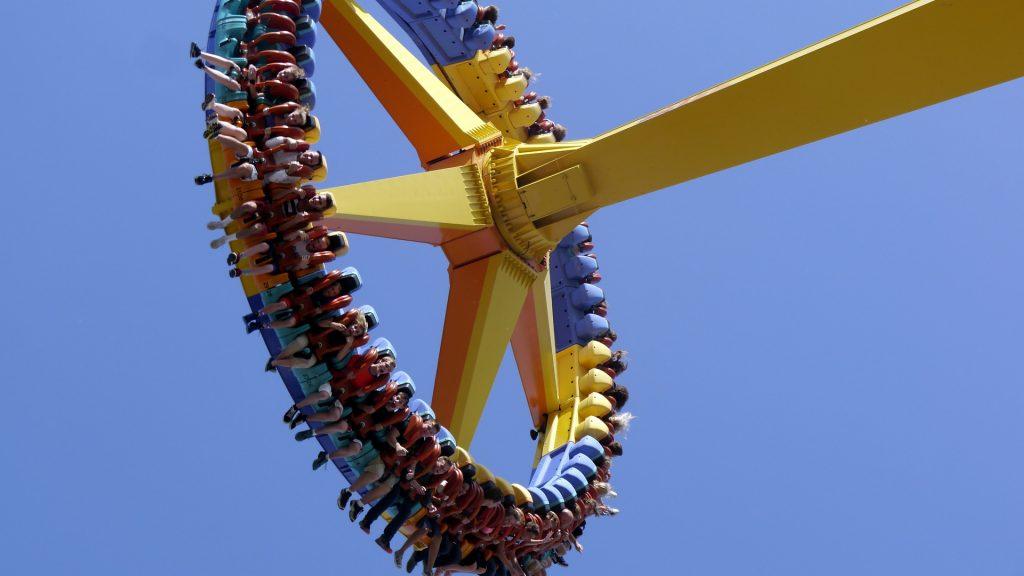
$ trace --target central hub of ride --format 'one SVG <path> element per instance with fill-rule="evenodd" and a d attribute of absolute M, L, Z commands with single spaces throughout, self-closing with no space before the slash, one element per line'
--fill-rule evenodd
<path fill-rule="evenodd" d="M 531 164 L 542 158 L 552 158 L 563 155 L 574 147 L 560 147 L 555 150 L 530 151 L 527 155 L 531 159 L 530 163 L 523 162 L 522 145 L 496 147 L 486 154 L 481 163 L 481 175 L 487 190 L 494 225 L 511 251 L 533 265 L 543 267 L 543 261 L 560 240 L 589 214 L 577 208 L 580 198 L 589 191 L 581 168 L 577 165 L 540 179 L 531 174 Z"/>
<path fill-rule="evenodd" d="M 539 264 L 556 245 L 557 241 L 553 242 L 543 236 L 533 223 L 527 208 L 521 197 L 517 182 L 518 170 L 516 163 L 516 152 L 514 146 L 494 149 L 484 160 L 482 174 L 491 204 L 491 213 L 496 227 L 511 251 L 532 264 Z"/>

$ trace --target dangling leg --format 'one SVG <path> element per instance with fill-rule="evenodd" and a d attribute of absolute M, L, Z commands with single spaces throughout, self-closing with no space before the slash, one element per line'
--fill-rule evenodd
<path fill-rule="evenodd" d="M 350 428 L 347 421 L 343 420 L 338 421 L 327 425 L 316 430 L 316 435 L 322 435 L 334 433 L 343 433 L 349 431 Z"/>
<path fill-rule="evenodd" d="M 213 102 L 211 106 L 212 111 L 220 118 L 226 118 L 231 121 L 242 121 L 245 117 L 245 113 L 241 110 L 224 104 Z"/>
<path fill-rule="evenodd" d="M 252 155 L 253 149 L 242 141 L 230 135 L 221 133 L 214 136 L 210 139 L 219 143 L 224 147 L 234 152 L 237 158 L 244 158 Z M 241 138 L 245 139 L 246 135 L 243 129 Z"/>
<path fill-rule="evenodd" d="M 224 86 L 230 90 L 237 92 L 242 90 L 242 86 L 238 82 L 219 70 L 204 65 L 202 60 L 196 60 L 196 67 L 202 70 L 215 82 Z"/>
<path fill-rule="evenodd" d="M 208 127 L 204 134 L 209 139 L 213 139 L 220 135 L 225 135 L 240 141 L 245 141 L 248 137 L 248 133 L 242 128 L 221 120 L 217 120 Z"/>
<path fill-rule="evenodd" d="M 266 227 L 262 224 L 257 224 L 251 227 L 243 229 L 233 234 L 223 236 L 217 238 L 210 242 L 211 248 L 216 249 L 229 242 L 239 239 L 243 239 L 255 235 L 265 233 Z"/>
<path fill-rule="evenodd" d="M 283 417 L 284 423 L 291 424 L 299 414 L 300 409 L 317 404 L 329 398 L 331 394 L 331 387 L 329 383 L 324 383 L 315 391 L 310 393 L 302 400 L 290 406 Z M 305 338 L 304 334 L 296 340 Z M 290 426 L 293 428 L 296 426 Z"/>
<path fill-rule="evenodd" d="M 407 537 L 405 541 L 399 549 L 394 552 L 394 560 L 395 566 L 399 568 L 402 566 L 404 553 L 428 532 L 424 527 L 419 527 L 414 533 Z"/>
<path fill-rule="evenodd" d="M 384 472 L 384 465 L 380 458 L 376 458 L 365 468 L 363 472 L 351 486 L 340 491 L 337 501 L 339 509 L 344 510 L 346 504 L 353 493 L 357 493 L 370 484 L 380 479 Z M 361 449 L 363 443 L 359 442 Z"/>
<path fill-rule="evenodd" d="M 279 360 L 288 358 L 307 347 L 309 344 L 308 338 L 304 333 L 296 338 L 281 350 L 281 351 L 275 358 L 275 360 Z M 245 257 L 246 252 L 242 252 L 240 256 Z M 258 246 L 265 245 L 265 243 L 257 245 Z"/>

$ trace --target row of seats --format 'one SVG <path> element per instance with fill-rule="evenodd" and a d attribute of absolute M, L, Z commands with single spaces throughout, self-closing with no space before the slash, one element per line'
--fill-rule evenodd
<path fill-rule="evenodd" d="M 507 136 L 520 142 L 537 143 L 555 143 L 565 138 L 567 129 L 545 117 L 551 100 L 528 90 L 533 73 L 516 61 L 515 38 L 506 34 L 506 27 L 498 23 L 498 7 L 481 5 L 475 0 L 378 0 L 381 4 L 410 34 L 428 60 L 444 69 L 446 81 L 451 82 L 456 93 L 476 112 L 503 131 Z"/>
<path fill-rule="evenodd" d="M 249 298 L 252 311 L 245 319 L 248 331 L 260 331 L 272 355 L 265 368 L 279 371 L 295 401 L 283 418 L 292 429 L 305 422 L 309 427 L 296 433 L 298 442 L 316 438 L 323 449 L 314 462 L 314 469 L 333 461 L 352 483 L 340 491 L 338 503 L 354 520 L 365 511 L 361 524 L 367 532 L 375 519 L 388 509 L 393 517 L 376 543 L 388 551 L 395 532 L 403 526 L 410 535 L 404 548 L 431 545 L 416 551 L 409 561 L 422 562 L 426 574 L 433 568 L 494 574 L 540 574 L 576 544 L 588 515 L 608 513 L 600 498 L 606 497 L 612 451 L 585 437 L 574 448 L 572 463 L 548 486 L 532 491 L 495 477 L 456 446 L 452 435 L 438 425 L 428 404 L 416 399 L 413 378 L 397 369 L 397 351 L 384 337 L 368 342 L 380 319 L 372 306 L 354 307 L 354 296 L 363 280 L 354 268 L 326 272 L 322 267 L 348 252 L 348 239 L 315 223 L 333 208 L 333 199 L 317 192 L 311 182 L 325 176 L 324 157 L 310 148 L 311 110 L 316 98 L 309 76 L 319 3 L 295 0 L 229 1 L 220 5 L 206 51 L 192 50 L 208 77 L 209 96 L 203 103 L 208 116 L 207 135 L 227 160 L 228 168 L 196 179 L 197 183 L 216 182 L 219 201 L 214 210 L 222 218 L 209 226 L 225 233 L 212 244 L 231 243 L 230 273 L 267 288 Z M 299 64 L 302 55 L 308 56 L 307 67 Z"/>
<path fill-rule="evenodd" d="M 563 361 L 576 362 L 575 371 L 579 373 L 576 418 L 568 446 L 543 456 L 534 471 L 530 486 L 541 487 L 558 481 L 558 476 L 568 457 L 572 454 L 573 442 L 594 441 L 613 450 L 615 454 L 621 454 L 621 446 L 615 439 L 616 432 L 627 427 L 632 416 L 621 411 L 628 396 L 628 390 L 614 379 L 627 369 L 624 350 L 610 350 L 617 338 L 607 319 L 608 309 L 604 291 L 596 285 L 602 280 L 588 223 L 582 223 L 562 240 L 549 257 L 556 342 L 556 347 Z M 574 356 L 563 356 L 570 349 L 576 349 Z"/>

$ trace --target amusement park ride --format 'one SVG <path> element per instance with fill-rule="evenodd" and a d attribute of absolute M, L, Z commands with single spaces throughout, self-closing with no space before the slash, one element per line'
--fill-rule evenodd
<path fill-rule="evenodd" d="M 245 37 L 245 7 L 298 3 L 313 32 L 297 34 L 299 47 L 315 38 L 316 22 L 330 35 L 415 148 L 425 172 L 326 189 L 334 198 L 336 211 L 325 220 L 331 229 L 440 246 L 449 262 L 450 289 L 432 401 L 437 418 L 463 447 L 469 447 L 507 345 L 511 342 L 534 425 L 542 430 L 529 486 L 495 480 L 517 502 L 555 509 L 575 496 L 558 478 L 589 445 L 609 434 L 601 419 L 611 408 L 600 394 L 612 381 L 597 367 L 609 359 L 607 320 L 590 312 L 604 295 L 586 280 L 596 269 L 596 261 L 576 247 L 589 241 L 589 231 L 580 224 L 596 211 L 633 198 L 1024 76 L 1024 3 L 1019 0 L 920 0 L 591 139 L 558 141 L 546 134 L 530 138 L 514 102 L 522 96 L 529 80 L 514 72 L 514 52 L 497 44 L 480 23 L 474 0 L 378 0 L 420 47 L 429 68 L 405 48 L 370 15 L 351 0 L 245 2 L 222 0 L 216 9 L 207 50 L 235 57 L 229 50 Z M 304 280 L 299 274 L 242 277 L 254 312 Z M 239 203 L 261 194 L 260 182 L 218 181 L 216 214 L 223 216 Z M 296 402 L 328 378 L 327 370 L 279 370 Z M 270 350 L 274 354 L 298 332 L 261 330 Z M 233 160 L 217 143 L 210 143 L 214 169 L 221 170 Z M 336 463 L 351 481 L 364 456 Z M 244 100 L 217 88 L 217 100 L 245 109 Z M 319 437 L 326 450 L 336 447 L 338 437 Z M 320 138 L 318 123 L 307 140 Z M 312 73 L 311 52 L 303 65 Z"/>

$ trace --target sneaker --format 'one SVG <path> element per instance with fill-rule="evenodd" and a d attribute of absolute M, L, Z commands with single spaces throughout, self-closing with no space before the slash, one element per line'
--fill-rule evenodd
<path fill-rule="evenodd" d="M 313 438 L 315 434 L 312 429 L 308 429 L 297 432 L 294 437 L 296 441 L 301 442 Z"/>
<path fill-rule="evenodd" d="M 352 494 L 348 489 L 342 489 L 339 493 L 337 500 L 337 505 L 340 510 L 344 510 Z M 326 456 L 326 453 L 322 452 L 320 453 Z"/>
<path fill-rule="evenodd" d="M 377 538 L 374 541 L 377 545 L 383 549 L 386 553 L 390 554 L 393 552 L 390 547 L 388 542 L 383 534 Z"/>
<path fill-rule="evenodd" d="M 193 41 L 190 46 L 190 50 L 189 54 L 190 58 L 195 59 L 200 56 L 201 50 L 199 46 Z"/>
<path fill-rule="evenodd" d="M 273 372 L 276 370 L 276 366 L 272 363 L 275 361 L 273 357 L 267 359 L 267 361 L 264 367 L 265 372 Z"/>
<path fill-rule="evenodd" d="M 210 174 L 202 174 L 195 177 L 194 181 L 196 185 L 201 185 L 213 182 L 213 176 Z"/>
<path fill-rule="evenodd" d="M 403 555 L 402 551 L 395 551 L 394 554 L 394 563 L 397 569 L 401 569 L 403 560 Z"/>
<path fill-rule="evenodd" d="M 236 278 L 242 275 L 242 271 L 237 268 L 233 268 L 229 270 L 229 277 L 234 278 Z"/>
<path fill-rule="evenodd" d="M 205 70 L 205 66 L 201 59 L 196 59 L 194 62 L 195 67 L 201 70 Z"/>
<path fill-rule="evenodd" d="M 286 412 L 283 417 L 283 423 L 290 424 L 291 422 L 299 412 L 299 408 L 293 404 Z"/>
<path fill-rule="evenodd" d="M 315 471 L 322 467 L 329 461 L 328 455 L 325 451 L 320 451 L 317 457 L 314 461 L 311 468 Z"/>
<path fill-rule="evenodd" d="M 352 501 L 349 507 L 349 511 L 348 516 L 351 522 L 355 522 L 364 509 L 364 505 L 358 501 Z M 365 532 L 369 533 L 369 526 L 365 527 L 361 522 L 360 526 Z"/>
<path fill-rule="evenodd" d="M 293 430 L 300 424 L 306 422 L 306 414 L 299 413 L 289 424 L 289 428 Z"/>
<path fill-rule="evenodd" d="M 530 436 L 533 441 L 537 440 L 539 436 L 539 432 L 535 429 L 531 429 L 530 432 Z"/>
<path fill-rule="evenodd" d="M 263 328 L 261 323 L 255 320 L 251 320 L 246 322 L 246 333 L 250 334 Z"/>
<path fill-rule="evenodd" d="M 239 254 L 235 252 L 231 252 L 226 259 L 226 263 L 233 266 L 238 263 L 239 259 Z"/>
<path fill-rule="evenodd" d="M 215 93 L 207 93 L 201 105 L 201 109 L 204 111 L 210 110 L 215 102 Z"/>

